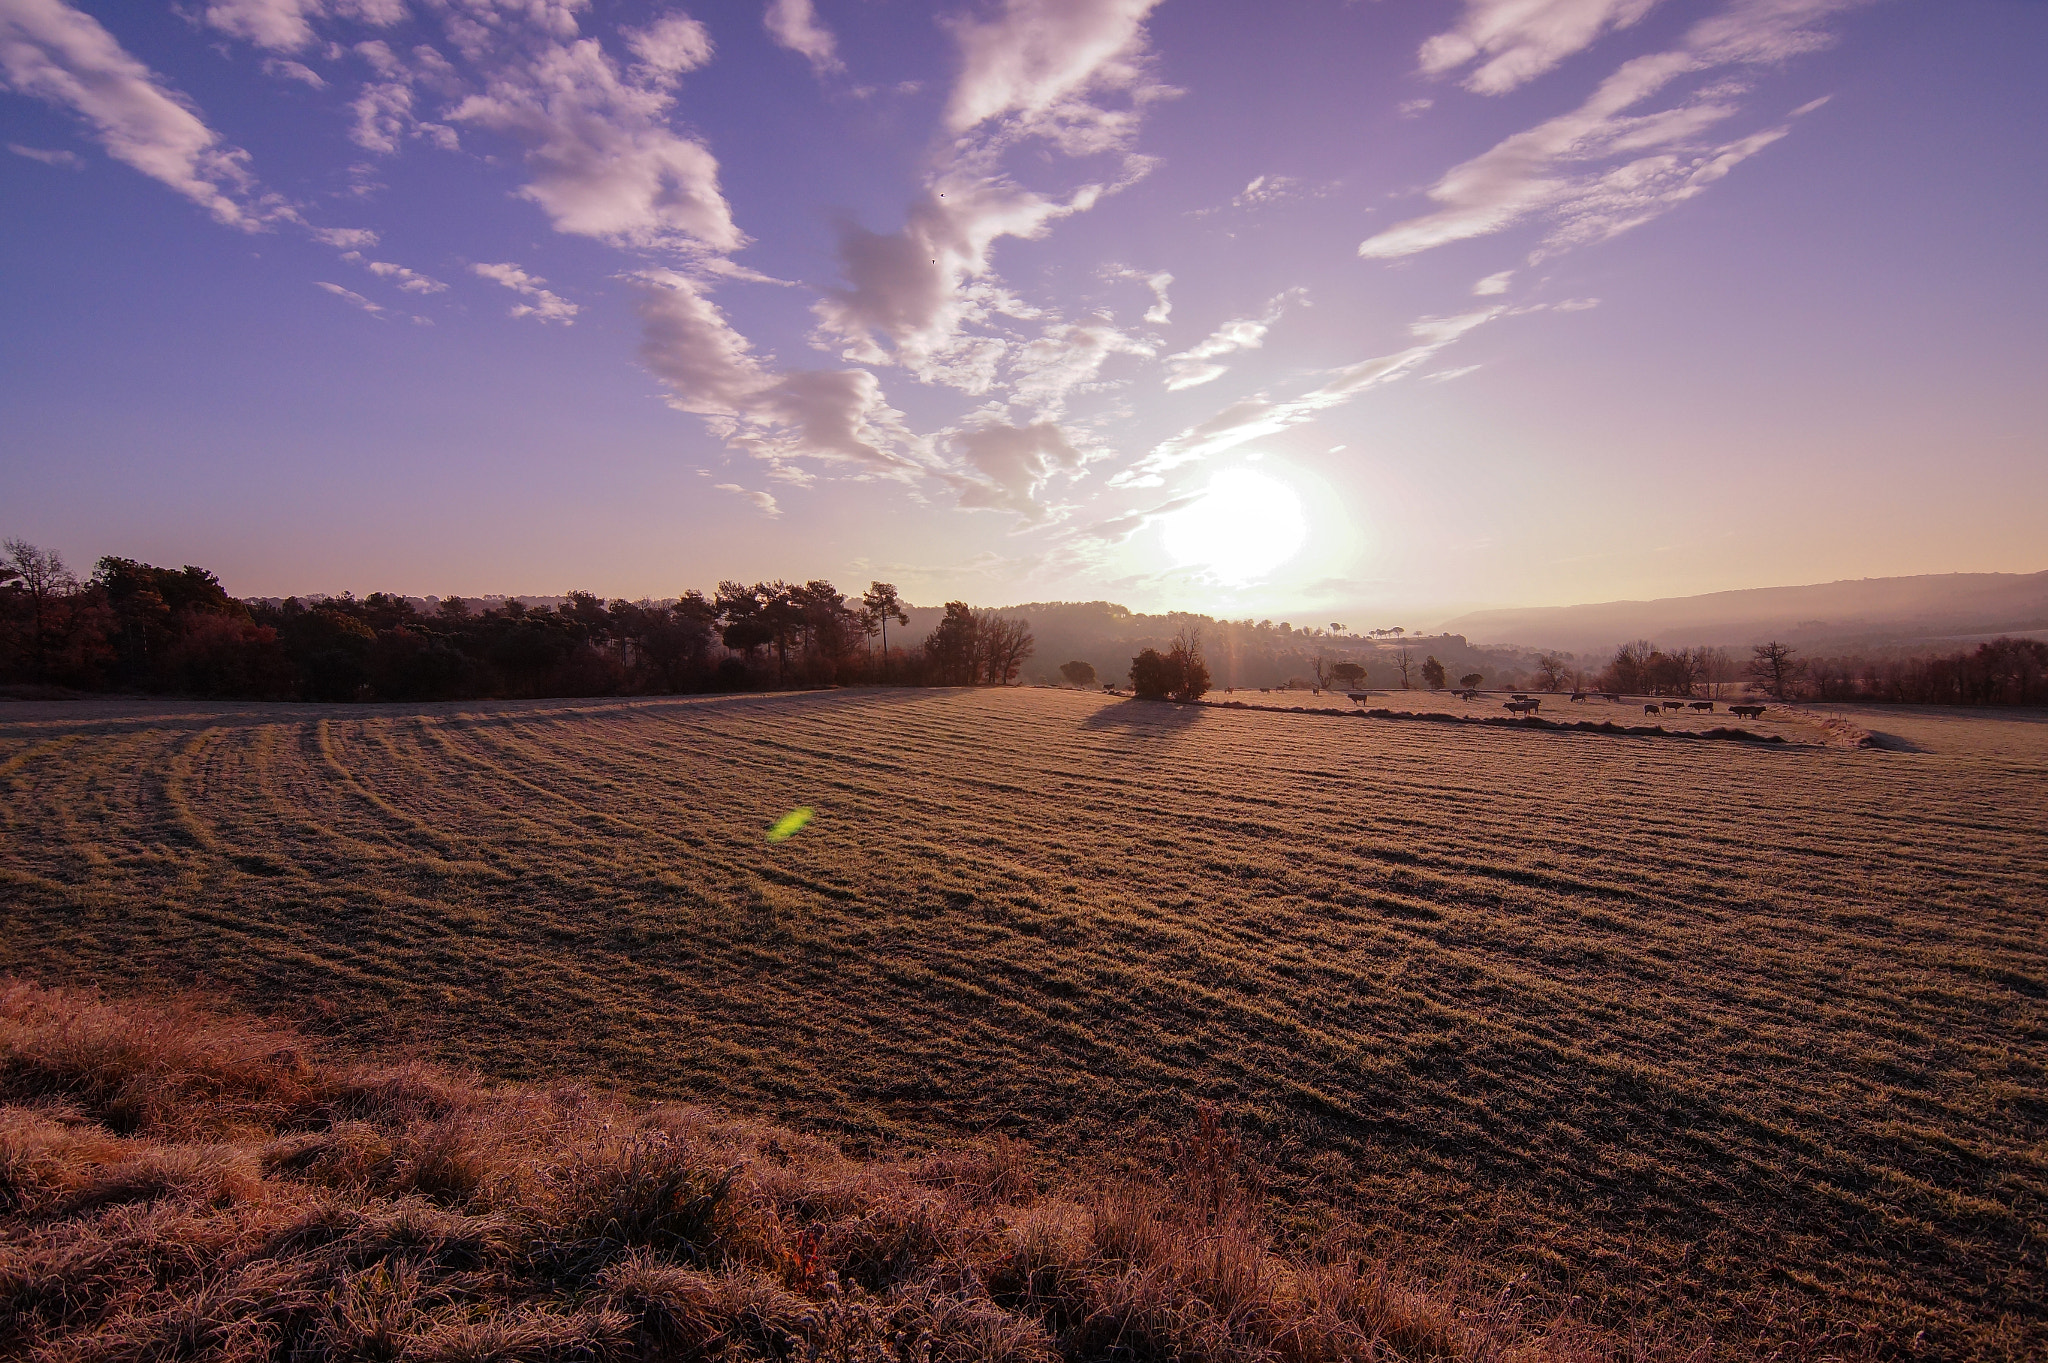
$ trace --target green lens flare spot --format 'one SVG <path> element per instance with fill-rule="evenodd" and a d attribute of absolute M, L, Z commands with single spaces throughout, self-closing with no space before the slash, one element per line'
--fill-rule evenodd
<path fill-rule="evenodd" d="M 815 810 L 810 807 L 798 807 L 782 817 L 767 831 L 766 838 L 771 843 L 778 843 L 791 837 L 809 823 L 815 815 Z"/>

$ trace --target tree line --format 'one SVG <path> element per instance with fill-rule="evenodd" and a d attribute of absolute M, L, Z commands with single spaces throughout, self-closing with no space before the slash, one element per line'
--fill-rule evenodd
<path fill-rule="evenodd" d="M 215 574 L 194 566 L 170 569 L 108 555 L 82 580 L 53 552 L 11 539 L 0 554 L 0 685 L 307 701 L 428 700 L 728 691 L 886 682 L 907 685 L 1008 685 L 1016 682 L 1036 646 L 1028 620 L 949 602 L 939 623 L 922 641 L 890 643 L 889 627 L 908 625 L 908 611 L 896 587 L 880 581 L 853 598 L 826 582 L 722 582 L 712 595 L 692 590 L 670 601 L 609 599 L 574 591 L 553 608 L 445 598 L 429 609 L 388 592 L 263 602 L 230 597 Z"/>
<path fill-rule="evenodd" d="M 1625 644 L 1591 681 L 1593 690 L 1668 696 L 1718 695 L 1722 684 L 1736 682 L 1783 700 L 1985 706 L 2031 706 L 2048 704 L 2048 641 L 2000 636 L 1969 650 L 1877 657 L 1850 654 L 1809 658 L 1777 639 L 1753 645 L 1748 658 L 1739 661 L 1729 650 L 1703 647 L 1662 651 L 1646 641 Z"/>

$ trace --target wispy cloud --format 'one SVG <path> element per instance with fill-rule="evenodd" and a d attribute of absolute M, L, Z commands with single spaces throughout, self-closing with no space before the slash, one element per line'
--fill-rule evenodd
<path fill-rule="evenodd" d="M 818 75 L 824 75 L 844 70 L 844 64 L 838 56 L 835 37 L 818 19 L 811 0 L 770 0 L 764 15 L 764 27 L 778 45 L 804 56 Z"/>
<path fill-rule="evenodd" d="M 1038 338 L 1014 350 L 1009 364 L 1013 378 L 1009 400 L 1035 409 L 1043 417 L 1052 418 L 1063 414 L 1069 393 L 1096 382 L 1105 362 L 1116 353 L 1151 358 L 1155 353 L 1152 344 L 1124 334 L 1106 320 L 1096 320 L 1080 323 L 1053 323 Z"/>
<path fill-rule="evenodd" d="M 1658 0 L 1465 0 L 1464 12 L 1457 26 L 1426 41 L 1420 50 L 1420 69 L 1426 74 L 1440 76 L 1477 62 L 1462 84 L 1478 94 L 1503 94 L 1550 70 L 1570 56 L 1592 45 L 1603 33 L 1635 24 L 1652 9 Z"/>
<path fill-rule="evenodd" d="M 509 315 L 515 318 L 530 317 L 543 324 L 556 322 L 571 326 L 581 307 L 542 287 L 548 282 L 543 278 L 532 275 L 514 263 L 474 263 L 471 268 L 476 275 L 493 281 L 527 298 L 529 302 L 518 304 L 509 309 Z"/>
<path fill-rule="evenodd" d="M 1552 223 L 1537 255 L 1612 236 L 1649 220 L 1699 193 L 1790 131 L 1789 121 L 1722 142 L 1702 136 L 1739 112 L 1747 86 L 1738 76 L 1704 84 L 1675 106 L 1649 114 L 1631 111 L 1679 79 L 1725 68 L 1779 62 L 1832 41 L 1824 21 L 1872 0 L 1738 0 L 1721 13 L 1692 26 L 1680 48 L 1633 58 L 1614 70 L 1578 108 L 1517 134 L 1447 172 L 1427 193 L 1441 207 L 1371 236 L 1358 247 L 1361 257 L 1389 259 L 1495 233 L 1537 215 Z M 1609 8 L 1607 17 L 1634 12 Z"/>
<path fill-rule="evenodd" d="M 272 58 L 263 62 L 262 67 L 265 73 L 280 78 L 296 81 L 317 90 L 326 88 L 328 83 L 326 79 L 311 68 L 298 61 Z"/>
<path fill-rule="evenodd" d="M 1268 332 L 1290 302 L 1305 302 L 1306 291 L 1297 287 L 1275 296 L 1260 316 L 1230 320 L 1189 349 L 1166 357 L 1167 376 L 1165 382 L 1167 389 L 1177 391 L 1205 384 L 1228 372 L 1228 366 L 1217 361 L 1237 351 L 1260 348 Z"/>
<path fill-rule="evenodd" d="M 998 12 L 986 19 L 959 16 L 951 21 L 964 65 L 947 103 L 945 126 L 956 135 L 996 120 L 1011 120 L 1016 131 L 1048 138 L 1070 153 L 1108 150 L 1126 143 L 1144 104 L 1172 92 L 1149 75 L 1144 20 L 1160 0 L 1005 0 Z M 1115 109 L 1103 100 L 1108 95 L 1130 96 L 1130 106 Z"/>
<path fill-rule="evenodd" d="M 383 278 L 397 281 L 397 287 L 404 291 L 422 294 L 434 294 L 447 291 L 448 285 L 406 267 L 389 262 L 370 261 L 365 266 L 371 273 Z M 486 277 L 499 278 L 494 275 Z"/>
<path fill-rule="evenodd" d="M 1014 512 L 1030 523 L 1046 519 L 1051 512 L 1039 495 L 1056 475 L 1078 473 L 1086 459 L 1069 432 L 1050 422 L 1042 421 L 1020 426 L 994 421 L 950 434 L 950 443 L 968 473 L 947 478 L 959 493 L 959 506 L 971 509 L 990 509 Z"/>
<path fill-rule="evenodd" d="M 641 358 L 670 391 L 670 406 L 705 418 L 712 431 L 733 446 L 770 463 L 771 473 L 799 457 L 855 466 L 898 478 L 914 475 L 922 467 L 904 452 L 913 442 L 900 413 L 889 406 L 874 375 L 865 369 L 779 372 L 762 360 L 705 293 L 703 283 L 674 271 L 654 270 L 636 274 L 642 327 Z"/>
<path fill-rule="evenodd" d="M 325 227 L 309 229 L 309 235 L 322 244 L 344 251 L 368 249 L 378 244 L 380 237 L 374 230 L 366 229 Z"/>
<path fill-rule="evenodd" d="M 1410 332 L 1417 342 L 1402 350 L 1331 371 L 1326 382 L 1301 396 L 1280 402 L 1260 393 L 1231 404 L 1214 416 L 1157 445 L 1152 452 L 1109 480 L 1110 487 L 1154 487 L 1163 481 L 1161 475 L 1177 467 L 1214 456 L 1254 440 L 1278 434 L 1417 368 L 1470 330 L 1500 315 L 1501 307 L 1456 316 L 1423 319 L 1411 324 Z"/>
<path fill-rule="evenodd" d="M 219 222 L 249 230 L 258 230 L 268 221 L 296 216 L 279 200 L 258 197 L 246 152 L 228 145 L 199 117 L 188 100 L 160 83 L 145 65 L 127 53 L 98 20 L 57 0 L 9 0 L 0 7 L 0 79 L 13 90 L 75 111 L 107 153 L 203 207 Z"/>
<path fill-rule="evenodd" d="M 713 485 L 714 489 L 739 496 L 752 504 L 766 516 L 773 518 L 780 516 L 781 512 L 777 499 L 769 492 L 749 490 L 740 485 L 731 483 L 719 483 Z"/>
<path fill-rule="evenodd" d="M 323 281 L 315 281 L 317 287 L 371 314 L 381 316 L 386 310 L 380 305 L 356 292 L 334 283 Z"/>
<path fill-rule="evenodd" d="M 83 159 L 70 150 L 34 148 L 11 142 L 7 144 L 7 150 L 16 155 L 48 165 L 78 169 L 83 167 Z"/>
<path fill-rule="evenodd" d="M 218 31 L 274 51 L 298 51 L 314 41 L 313 21 L 331 16 L 386 27 L 403 22 L 408 14 L 403 0 L 209 0 L 198 9 L 203 20 Z"/>

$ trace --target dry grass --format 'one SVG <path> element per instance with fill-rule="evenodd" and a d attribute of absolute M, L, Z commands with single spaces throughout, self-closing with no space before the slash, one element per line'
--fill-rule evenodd
<path fill-rule="evenodd" d="M 1856 712 L 1876 750 L 1710 743 L 1146 705 L 1050 691 L 386 708 L 16 705 L 0 715 L 0 965 L 39 978 L 161 990 L 203 986 L 365 1044 L 408 1043 L 507 1080 L 590 1074 L 646 1097 L 709 1100 L 861 1150 L 901 1155 L 962 1134 L 1005 1133 L 1048 1165 L 1106 1176 L 1156 1160 L 1206 1101 L 1253 1145 L 1290 1246 L 1360 1225 L 1369 1250 L 1437 1270 L 1468 1262 L 1474 1292 L 1511 1284 L 1612 1327 L 1712 1337 L 1722 1356 L 2032 1358 L 2048 1352 L 2048 946 L 2048 727 L 2039 716 Z M 770 848 L 761 831 L 794 804 L 820 810 L 803 834 Z M 365 1133 L 318 1157 L 352 1168 L 387 1159 Z M 1030 1243 L 1063 1245 L 1061 1215 L 1047 1210 Z M 460 1183 L 460 1161 L 417 1177 Z"/>
<path fill-rule="evenodd" d="M 1502 1302 L 1462 1308 L 1337 1252 L 1310 1258 L 1275 1253 L 1229 1137 L 1211 1120 L 1190 1133 L 1176 1182 L 1075 1199 L 1042 1195 L 1002 1142 L 901 1165 L 859 1164 L 814 1139 L 693 1109 L 606 1101 L 579 1087 L 487 1090 L 430 1069 L 322 1063 L 298 1035 L 175 1009 L 108 1006 L 87 995 L 13 985 L 0 998 L 0 1351 L 34 1360 L 219 1359 L 549 1360 L 663 1358 L 1052 1362 L 1057 1359 L 1289 1360 L 1453 1359 L 1492 1363 L 1584 1363 L 1616 1355 L 1559 1323 L 1533 1330 Z"/>

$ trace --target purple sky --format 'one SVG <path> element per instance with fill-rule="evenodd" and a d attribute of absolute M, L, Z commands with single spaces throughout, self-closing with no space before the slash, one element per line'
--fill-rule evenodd
<path fill-rule="evenodd" d="M 1416 624 L 1468 606 L 1633 598 L 1865 575 L 2048 568 L 2047 5 L 2036 0 L 962 0 L 758 0 L 680 7 L 585 0 L 0 0 L 0 531 L 56 547 L 82 568 L 101 552 L 216 568 L 234 593 L 567 591 L 666 596 L 728 576 L 895 580 L 914 601 L 1114 598 L 1133 606 Z"/>

